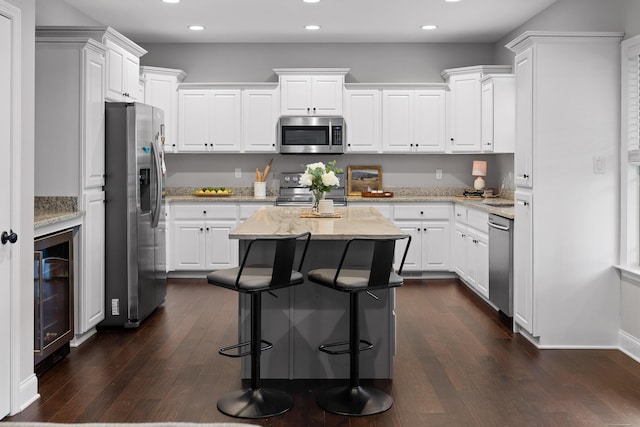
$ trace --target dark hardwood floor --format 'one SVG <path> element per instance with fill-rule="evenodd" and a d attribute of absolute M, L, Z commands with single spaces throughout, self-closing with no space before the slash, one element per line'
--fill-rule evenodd
<path fill-rule="evenodd" d="M 385 413 L 370 417 L 350 418 L 326 413 L 315 405 L 314 392 L 325 385 L 319 382 L 284 382 L 277 384 L 294 394 L 294 407 L 286 414 L 268 419 L 247 421 L 262 426 L 599 426 L 640 425 L 640 365 L 617 350 L 538 350 L 520 336 L 503 326 L 494 312 L 456 280 L 409 280 L 397 291 L 398 335 L 398 354 L 395 359 L 395 375 L 393 381 L 375 381 L 375 385 L 388 391 L 394 398 L 394 406 Z M 88 422 L 143 422 L 166 421 L 201 422 L 232 421 L 216 409 L 216 400 L 220 395 L 240 387 L 240 361 L 217 355 L 218 348 L 233 342 L 236 336 L 237 294 L 208 284 L 203 280 L 174 280 L 169 281 L 167 302 L 136 330 L 101 331 L 40 377 L 39 390 L 41 398 L 21 413 L 9 419 L 13 421 Z"/>

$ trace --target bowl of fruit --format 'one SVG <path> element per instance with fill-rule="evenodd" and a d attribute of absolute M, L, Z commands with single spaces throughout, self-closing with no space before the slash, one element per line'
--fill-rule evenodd
<path fill-rule="evenodd" d="M 192 193 L 196 196 L 203 197 L 215 197 L 228 196 L 232 194 L 232 190 L 227 188 L 221 187 L 203 187 Z"/>

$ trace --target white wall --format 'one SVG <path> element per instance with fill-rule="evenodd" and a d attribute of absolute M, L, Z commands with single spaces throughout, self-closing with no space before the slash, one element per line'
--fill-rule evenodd
<path fill-rule="evenodd" d="M 37 25 L 64 26 L 68 25 L 83 26 L 101 26 L 103 25 L 68 4 L 63 0 L 36 0 L 35 21 Z"/>

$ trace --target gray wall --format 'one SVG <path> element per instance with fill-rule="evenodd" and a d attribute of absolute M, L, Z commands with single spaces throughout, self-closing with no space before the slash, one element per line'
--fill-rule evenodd
<path fill-rule="evenodd" d="M 36 8 L 35 15 L 36 25 L 64 26 L 68 25 L 81 26 L 100 26 L 104 25 L 86 15 L 68 4 L 63 0 L 36 0 Z"/>
<path fill-rule="evenodd" d="M 447 68 L 493 63 L 493 44 L 423 43 L 336 43 L 328 44 L 306 43 L 284 43 L 176 44 L 161 44 L 147 43 L 142 45 L 149 52 L 140 59 L 142 65 L 182 69 L 188 73 L 185 82 L 256 82 L 278 81 L 272 68 L 333 67 L 343 67 L 352 69 L 347 76 L 347 82 L 397 82 L 401 83 L 428 82 L 443 82 L 439 72 Z"/>
<path fill-rule="evenodd" d="M 504 47 L 509 42 L 526 31 L 602 31 L 623 32 L 627 26 L 636 33 L 640 32 L 640 1 L 636 0 L 558 0 L 558 1 L 497 42 L 495 46 L 495 59 L 497 63 L 512 64 L 514 54 Z"/>

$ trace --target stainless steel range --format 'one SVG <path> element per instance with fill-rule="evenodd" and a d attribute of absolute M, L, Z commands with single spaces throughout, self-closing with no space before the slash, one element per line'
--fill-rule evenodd
<path fill-rule="evenodd" d="M 313 196 L 309 189 L 300 184 L 300 178 L 303 173 L 297 172 L 283 172 L 280 177 L 280 192 L 279 196 L 276 200 L 276 205 L 283 206 L 311 206 L 313 201 Z M 327 199 L 333 200 L 335 206 L 346 206 L 347 200 L 345 186 L 345 174 L 335 174 L 339 179 L 340 183 L 339 187 L 332 189 L 326 196 Z"/>

